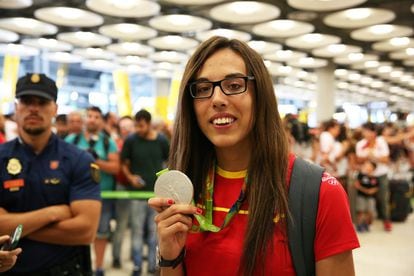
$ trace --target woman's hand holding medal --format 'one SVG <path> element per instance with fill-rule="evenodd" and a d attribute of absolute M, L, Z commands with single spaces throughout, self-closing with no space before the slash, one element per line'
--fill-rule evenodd
<path fill-rule="evenodd" d="M 156 197 L 149 199 L 149 205 L 159 213 L 155 218 L 159 239 L 159 251 L 163 259 L 172 260 L 178 256 L 185 245 L 188 232 L 192 226 L 192 215 L 201 213 L 201 210 L 191 204 L 193 197 L 193 186 L 190 179 L 184 174 L 178 171 L 172 170 L 164 173 L 159 176 L 155 184 L 154 189 Z"/>

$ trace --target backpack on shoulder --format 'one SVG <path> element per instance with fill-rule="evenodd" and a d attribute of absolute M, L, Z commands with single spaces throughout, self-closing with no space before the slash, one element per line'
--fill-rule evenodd
<path fill-rule="evenodd" d="M 292 217 L 287 223 L 289 248 L 292 256 L 293 263 L 297 276 L 311 276 L 315 275 L 315 265 L 314 244 L 316 229 L 316 222 L 319 199 L 319 193 L 322 175 L 325 170 L 321 167 L 310 163 L 300 158 L 296 158 L 294 164 L 290 181 L 288 200 L 289 209 L 291 213 Z"/>

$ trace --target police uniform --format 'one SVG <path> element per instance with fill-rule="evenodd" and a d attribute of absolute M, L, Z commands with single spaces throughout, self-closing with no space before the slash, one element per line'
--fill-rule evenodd
<path fill-rule="evenodd" d="M 27 212 L 53 205 L 64 204 L 69 205 L 72 201 L 86 199 L 100 200 L 100 192 L 99 185 L 94 181 L 92 176 L 95 170 L 92 157 L 85 152 L 80 150 L 76 147 L 65 142 L 53 134 L 50 139 L 48 144 L 41 154 L 37 155 L 27 146 L 18 139 L 13 140 L 0 146 L 0 178 L 3 185 L 0 188 L 0 206 L 10 212 Z M 44 243 L 22 238 L 18 244 L 23 250 L 11 272 L 27 272 L 42 271 L 62 263 L 78 254 L 82 248 L 78 246 L 64 246 Z"/>
<path fill-rule="evenodd" d="M 27 212 L 53 205 L 63 204 L 70 205 L 73 201 L 86 199 L 93 200 L 100 200 L 100 191 L 97 182 L 98 168 L 93 162 L 93 158 L 87 153 L 65 142 L 52 133 L 46 146 L 40 154 L 35 154 L 30 146 L 26 145 L 19 137 L 0 146 L 0 207 L 11 213 Z M 91 271 L 90 263 L 89 246 L 71 246 L 51 244 L 23 238 L 18 242 L 23 251 L 17 259 L 16 265 L 6 274 L 47 275 L 88 275 Z"/>

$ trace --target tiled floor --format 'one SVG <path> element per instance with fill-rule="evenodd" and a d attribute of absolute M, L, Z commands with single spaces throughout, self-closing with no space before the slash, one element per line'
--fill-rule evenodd
<path fill-rule="evenodd" d="M 361 276 L 414 276 L 414 214 L 411 214 L 405 223 L 393 223 L 393 231 L 389 233 L 384 231 L 380 221 L 375 221 L 371 228 L 371 232 L 359 234 L 361 248 L 354 251 L 354 256 L 356 275 Z M 106 276 L 119 276 L 130 275 L 132 268 L 132 263 L 128 260 L 129 256 L 129 239 L 127 234 L 123 251 L 123 269 L 116 270 L 111 268 L 112 260 L 110 247 L 108 247 L 106 254 Z"/>

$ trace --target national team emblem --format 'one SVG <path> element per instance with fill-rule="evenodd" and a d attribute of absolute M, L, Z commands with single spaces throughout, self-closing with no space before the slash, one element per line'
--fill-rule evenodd
<path fill-rule="evenodd" d="M 19 160 L 15 158 L 11 158 L 8 163 L 7 166 L 7 172 L 12 175 L 18 175 L 22 170 L 22 166 Z"/>
<path fill-rule="evenodd" d="M 32 74 L 31 78 L 31 82 L 34 83 L 38 83 L 40 80 L 40 76 L 37 74 Z"/>
<path fill-rule="evenodd" d="M 94 163 L 91 163 L 90 165 L 91 171 L 91 175 L 93 180 L 97 183 L 101 182 L 100 181 L 100 170 L 98 165 Z"/>
<path fill-rule="evenodd" d="M 58 169 L 59 165 L 59 161 L 55 160 L 51 161 L 50 162 L 50 169 L 54 170 Z"/>

